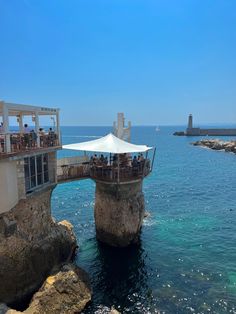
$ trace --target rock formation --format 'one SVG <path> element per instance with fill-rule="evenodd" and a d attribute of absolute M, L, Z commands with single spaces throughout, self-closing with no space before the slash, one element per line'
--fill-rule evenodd
<path fill-rule="evenodd" d="M 72 226 L 68 223 L 64 222 L 58 224 L 51 218 L 50 202 L 52 189 L 47 189 L 44 191 L 36 192 L 25 200 L 21 200 L 11 211 L 0 215 L 0 279 L 1 283 L 0 288 L 0 302 L 8 304 L 18 302 L 35 292 L 41 285 L 53 268 L 58 267 L 64 262 L 70 259 L 77 246 L 75 237 L 72 230 Z"/>
<path fill-rule="evenodd" d="M 62 267 L 61 271 L 56 274 L 56 275 L 48 277 L 40 289 L 33 297 L 28 309 L 23 312 L 26 314 L 44 314 L 42 313 L 55 314 L 80 313 L 91 299 L 91 290 L 88 277 L 84 271 L 78 267 L 72 264 L 69 264 Z"/>
<path fill-rule="evenodd" d="M 69 314 L 80 313 L 84 309 L 86 305 L 91 299 L 91 290 L 89 280 L 87 274 L 83 270 L 76 266 L 72 264 L 65 264 L 58 273 L 50 276 L 46 279 L 39 291 L 35 293 L 31 301 L 29 307 L 25 311 L 21 312 L 16 311 L 6 307 L 4 304 L 0 305 L 0 314 L 1 312 L 1 307 L 5 314 L 15 314 L 19 313 L 30 314 Z"/>
<path fill-rule="evenodd" d="M 112 246 L 125 247 L 132 243 L 137 242 L 144 217 L 144 196 L 142 190 L 142 180 L 138 180 L 121 184 L 112 183 L 96 182 L 95 211 L 95 220 L 97 237 L 100 241 Z"/>
<path fill-rule="evenodd" d="M 210 139 L 206 140 L 203 140 L 197 141 L 191 144 L 195 146 L 200 146 L 209 148 L 215 150 L 223 150 L 227 152 L 232 152 L 236 154 L 236 141 L 223 141 L 216 139 Z"/>

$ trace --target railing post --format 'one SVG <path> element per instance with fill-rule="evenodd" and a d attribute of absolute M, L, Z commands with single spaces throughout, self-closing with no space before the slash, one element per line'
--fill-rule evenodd
<path fill-rule="evenodd" d="M 9 114 L 7 105 L 3 102 L 3 125 L 5 137 L 5 149 L 7 153 L 10 153 L 11 151 L 10 134 L 9 131 Z"/>
<path fill-rule="evenodd" d="M 146 164 L 146 162 L 148 158 L 148 151 L 146 151 L 144 164 L 143 165 L 143 172 L 142 176 L 144 179 L 145 174 Z"/>
<path fill-rule="evenodd" d="M 58 143 L 57 145 L 61 146 L 61 139 L 60 126 L 59 111 L 59 109 L 57 109 L 56 118 L 56 130 L 58 139 Z"/>
<path fill-rule="evenodd" d="M 39 128 L 39 117 L 38 112 L 35 112 L 35 131 L 37 135 L 37 147 L 40 147 L 40 143 Z"/>
<path fill-rule="evenodd" d="M 118 153 L 118 160 L 117 158 L 118 164 L 118 168 L 117 171 L 118 169 L 117 177 L 118 185 L 120 182 L 120 156 Z"/>
<path fill-rule="evenodd" d="M 151 168 L 150 172 L 152 172 L 153 168 L 154 161 L 156 152 L 156 148 L 155 146 L 152 160 Z"/>
<path fill-rule="evenodd" d="M 18 117 L 19 121 L 19 129 L 21 134 L 22 134 L 24 130 L 23 129 L 23 117 L 21 112 Z"/>

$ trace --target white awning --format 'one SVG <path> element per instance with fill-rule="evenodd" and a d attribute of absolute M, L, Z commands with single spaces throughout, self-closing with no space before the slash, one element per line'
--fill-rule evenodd
<path fill-rule="evenodd" d="M 81 151 L 85 151 L 100 152 L 117 154 L 128 153 L 132 153 L 145 152 L 153 148 L 145 145 L 135 145 L 122 140 L 118 138 L 111 133 L 101 138 L 91 141 L 84 142 L 80 143 L 66 145 L 62 145 L 63 149 L 68 149 Z"/>

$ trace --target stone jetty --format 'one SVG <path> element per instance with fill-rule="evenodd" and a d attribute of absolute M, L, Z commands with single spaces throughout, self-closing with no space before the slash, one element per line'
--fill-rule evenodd
<path fill-rule="evenodd" d="M 190 114 L 188 119 L 188 123 L 187 127 L 185 131 L 178 131 L 173 134 L 173 135 L 178 136 L 236 136 L 236 128 L 204 128 L 194 127 L 193 124 L 193 118 L 192 114 Z"/>
<path fill-rule="evenodd" d="M 209 148 L 213 150 L 223 150 L 226 152 L 231 152 L 236 154 L 236 141 L 224 141 L 217 139 L 208 139 L 206 140 L 202 140 L 191 143 L 195 146 L 200 146 Z"/>

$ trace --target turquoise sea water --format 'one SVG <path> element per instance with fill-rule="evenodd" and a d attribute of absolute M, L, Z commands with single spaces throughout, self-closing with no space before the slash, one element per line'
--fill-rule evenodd
<path fill-rule="evenodd" d="M 89 273 L 93 289 L 93 300 L 84 313 L 99 313 L 101 306 L 114 306 L 123 313 L 201 313 L 236 313 L 236 164 L 236 155 L 228 153 L 214 151 L 190 145 L 190 142 L 200 138 L 173 137 L 172 132 L 184 128 L 161 127 L 160 132 L 156 132 L 155 127 L 132 127 L 132 143 L 145 144 L 157 147 L 157 152 L 154 171 L 144 182 L 146 209 L 151 215 L 144 221 L 139 244 L 125 249 L 114 249 L 99 244 L 96 239 L 93 213 L 95 184 L 90 180 L 86 180 L 59 185 L 53 193 L 52 202 L 53 215 L 58 220 L 67 219 L 72 223 L 80 246 L 75 262 Z M 63 127 L 62 131 L 63 135 L 63 143 L 69 143 L 85 141 L 107 134 L 111 129 L 107 127 Z M 77 154 L 71 151 L 60 151 L 57 158 Z"/>

